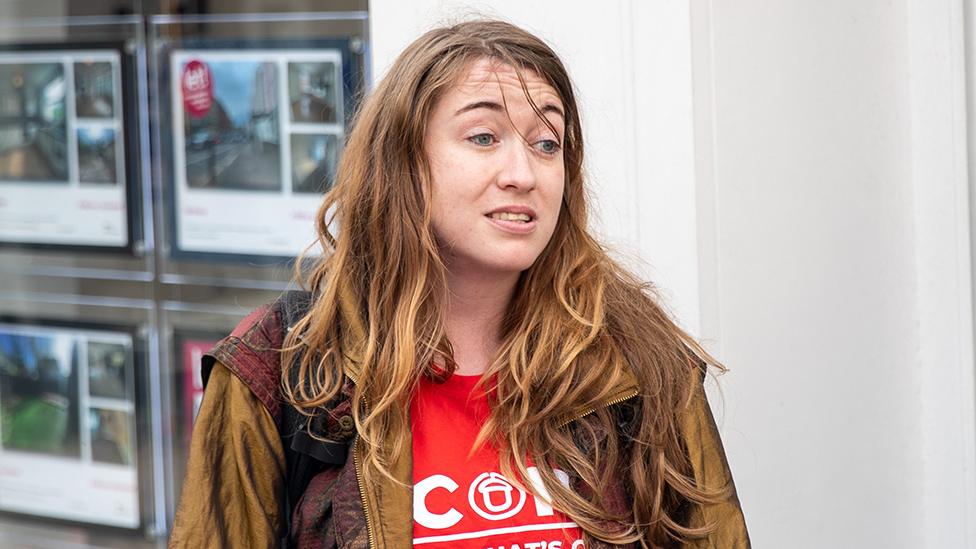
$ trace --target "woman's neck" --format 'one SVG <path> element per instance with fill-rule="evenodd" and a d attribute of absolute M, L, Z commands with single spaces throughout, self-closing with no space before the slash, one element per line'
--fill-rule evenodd
<path fill-rule="evenodd" d="M 482 275 L 474 274 L 462 276 L 448 273 L 449 293 L 445 315 L 445 328 L 452 345 L 458 374 L 465 375 L 476 375 L 484 372 L 493 358 L 500 343 L 500 326 L 509 306 L 519 277 L 518 273 L 500 276 L 496 273 Z"/>

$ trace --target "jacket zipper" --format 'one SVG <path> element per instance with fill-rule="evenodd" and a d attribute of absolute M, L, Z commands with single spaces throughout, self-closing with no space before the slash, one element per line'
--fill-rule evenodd
<path fill-rule="evenodd" d="M 366 523 L 368 542 L 368 548 L 374 548 L 374 539 L 373 526 L 370 515 L 368 502 L 365 491 L 365 485 L 362 470 L 363 465 L 361 460 L 359 448 L 361 441 L 357 434 L 353 449 L 355 470 L 359 489 L 364 511 L 364 515 Z"/>
<path fill-rule="evenodd" d="M 375 548 L 375 537 L 367 499 L 365 489 L 365 484 L 362 471 L 363 465 L 359 449 L 361 440 L 357 433 L 353 445 L 353 457 L 354 465 L 360 496 L 362 501 L 367 531 L 367 549 Z M 368 408 L 368 403 L 364 396 L 362 399 L 364 408 Z M 358 380 L 352 376 L 348 376 L 355 385 Z"/>
<path fill-rule="evenodd" d="M 591 414 L 599 409 L 609 407 L 631 399 L 639 395 L 639 391 L 635 389 L 630 392 L 622 396 L 601 404 L 601 405 L 587 410 L 568 419 L 560 424 L 559 428 L 567 425 Z"/>

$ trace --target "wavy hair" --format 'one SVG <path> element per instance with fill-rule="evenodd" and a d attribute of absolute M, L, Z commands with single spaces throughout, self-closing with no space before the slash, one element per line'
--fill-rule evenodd
<path fill-rule="evenodd" d="M 565 191 L 554 235 L 537 260 L 521 276 L 502 326 L 502 344 L 483 379 L 490 381 L 491 413 L 478 438 L 498 445 L 502 471 L 509 478 L 526 479 L 529 459 L 537 467 L 554 505 L 581 526 L 588 537 L 652 547 L 708 534 L 713 525 L 690 525 L 682 518 L 690 507 L 725 500 L 729 486 L 699 486 L 694 482 L 679 428 L 682 411 L 691 397 L 691 370 L 711 364 L 722 369 L 658 304 L 651 288 L 619 266 L 587 231 L 587 206 L 583 172 L 583 136 L 573 87 L 563 63 L 543 41 L 518 27 L 499 21 L 471 21 L 429 31 L 406 48 L 358 111 L 331 190 L 326 194 L 317 217 L 318 244 L 323 252 L 309 269 L 297 269 L 298 280 L 315 295 L 311 309 L 289 333 L 284 343 L 282 384 L 287 400 L 301 412 L 312 416 L 343 388 L 347 360 L 357 361 L 354 420 L 365 450 L 362 459 L 365 479 L 391 475 L 391 460 L 409 449 L 409 402 L 421 376 L 442 376 L 434 357 L 453 365 L 442 315 L 448 294 L 445 268 L 432 230 L 428 188 L 430 171 L 424 148 L 425 128 L 437 100 L 464 75 L 473 61 L 487 58 L 542 77 L 557 92 L 565 108 L 566 129 L 564 139 Z M 612 398 L 611 388 L 631 373 L 637 377 L 641 393 L 631 403 L 633 432 L 619 433 L 620 418 L 607 408 L 597 409 L 584 423 L 570 420 Z M 622 483 L 631 501 L 625 510 L 605 502 L 603 487 Z M 558 481 L 555 466 L 574 473 L 583 489 L 575 492 Z"/>

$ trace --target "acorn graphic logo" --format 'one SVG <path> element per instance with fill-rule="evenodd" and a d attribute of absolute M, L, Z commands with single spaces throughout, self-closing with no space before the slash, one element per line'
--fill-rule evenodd
<path fill-rule="evenodd" d="M 470 484 L 468 498 L 471 508 L 480 516 L 485 519 L 495 521 L 507 519 L 518 513 L 524 505 L 526 498 L 526 493 L 512 485 L 504 476 L 495 472 L 487 472 L 481 474 Z"/>

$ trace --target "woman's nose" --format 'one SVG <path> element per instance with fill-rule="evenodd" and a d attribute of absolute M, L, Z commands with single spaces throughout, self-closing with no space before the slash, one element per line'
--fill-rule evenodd
<path fill-rule="evenodd" d="M 498 172 L 497 184 L 502 188 L 523 191 L 528 191 L 534 188 L 536 184 L 535 160 L 531 146 L 521 139 L 509 140 L 504 146 L 505 154 L 499 158 L 503 163 Z"/>

